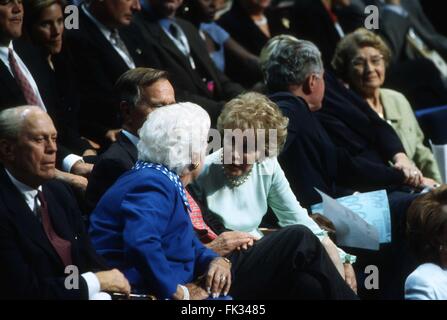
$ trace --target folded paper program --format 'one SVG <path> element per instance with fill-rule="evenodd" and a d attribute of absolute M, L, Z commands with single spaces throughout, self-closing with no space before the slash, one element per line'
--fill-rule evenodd
<path fill-rule="evenodd" d="M 317 189 L 322 197 L 323 202 L 311 207 L 312 212 L 319 212 L 326 216 L 335 224 L 338 245 L 343 246 L 373 250 L 379 250 L 379 243 L 387 243 L 391 242 L 391 232 L 390 211 L 386 192 L 383 190 L 365 193 L 361 193 L 341 198 L 335 200 Z"/>

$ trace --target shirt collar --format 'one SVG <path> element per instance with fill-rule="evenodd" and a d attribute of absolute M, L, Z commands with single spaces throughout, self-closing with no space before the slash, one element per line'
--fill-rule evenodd
<path fill-rule="evenodd" d="M 138 142 L 140 141 L 139 137 L 138 137 L 131 133 L 123 129 L 121 132 L 130 140 L 135 147 L 137 147 Z"/>
<path fill-rule="evenodd" d="M 8 46 L 0 46 L 0 56 L 2 59 L 3 60 L 8 61 L 9 49 L 13 49 L 14 50 L 12 41 L 11 40 Z"/>
<path fill-rule="evenodd" d="M 163 28 L 168 31 L 169 31 L 169 26 L 174 23 L 175 23 L 174 19 L 168 18 L 161 18 L 163 19 L 159 19 L 158 22 L 162 28 Z"/>
<path fill-rule="evenodd" d="M 32 206 L 34 206 L 34 201 L 36 200 L 34 200 L 38 192 L 38 191 L 42 191 L 42 186 L 40 186 L 36 189 L 32 188 L 16 179 L 6 168 L 5 170 L 10 179 L 12 183 L 19 191 L 24 197 L 29 206 L 29 204 L 33 204 Z"/>

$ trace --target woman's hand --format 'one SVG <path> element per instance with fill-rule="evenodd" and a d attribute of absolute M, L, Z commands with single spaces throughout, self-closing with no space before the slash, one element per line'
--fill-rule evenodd
<path fill-rule="evenodd" d="M 209 294 L 211 294 L 213 298 L 218 298 L 222 292 L 226 296 L 230 289 L 232 280 L 231 275 L 231 262 L 225 258 L 220 257 L 213 259 L 210 265 L 207 274 L 206 273 L 205 285 Z"/>
<path fill-rule="evenodd" d="M 356 276 L 353 268 L 351 264 L 346 263 L 342 265 L 344 266 L 345 282 L 346 280 L 346 282 L 352 290 L 356 293 L 357 293 L 357 285 Z"/>
<path fill-rule="evenodd" d="M 257 238 L 249 234 L 244 232 L 234 231 L 230 231 L 228 232 L 224 232 L 217 237 L 217 238 L 207 245 L 211 249 L 217 253 L 221 256 L 225 256 L 237 249 L 247 249 L 252 246 Z"/>
<path fill-rule="evenodd" d="M 423 176 L 421 172 L 409 158 L 403 153 L 397 153 L 393 158 L 395 168 L 400 170 L 404 173 L 405 177 L 405 183 L 413 187 L 418 187 L 422 186 Z"/>

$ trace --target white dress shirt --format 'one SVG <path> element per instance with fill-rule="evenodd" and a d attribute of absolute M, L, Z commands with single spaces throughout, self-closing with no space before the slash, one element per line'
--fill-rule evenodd
<path fill-rule="evenodd" d="M 138 142 L 140 141 L 139 137 L 138 137 L 127 131 L 123 129 L 121 132 L 130 140 L 135 147 L 137 147 Z"/>
<path fill-rule="evenodd" d="M 419 266 L 407 279 L 405 283 L 405 300 L 447 300 L 447 269 L 444 269 L 437 265 L 432 263 L 426 263 Z"/>
<path fill-rule="evenodd" d="M 31 211 L 36 215 L 36 201 L 38 206 L 41 202 L 36 198 L 39 190 L 42 192 L 42 186 L 40 186 L 36 189 L 34 189 L 16 179 L 6 168 L 5 170 L 11 181 L 14 186 L 19 190 Z M 97 277 L 94 273 L 90 272 L 85 273 L 81 274 L 87 284 L 89 295 L 89 300 L 110 300 L 111 298 L 109 294 L 100 291 L 100 285 L 99 281 Z"/>
<path fill-rule="evenodd" d="M 0 59 L 14 78 L 14 75 L 10 66 L 8 56 L 9 58 L 9 49 L 13 49 L 13 54 L 16 60 L 19 67 L 31 86 L 42 107 L 46 111 L 45 103 L 44 104 L 39 91 L 36 83 L 33 77 L 28 69 L 22 60 L 17 54 L 14 50 L 12 40 L 8 46 L 0 46 Z"/>
<path fill-rule="evenodd" d="M 121 57 L 129 68 L 129 69 L 133 69 L 136 67 L 134 62 L 131 56 L 128 56 L 126 52 L 125 52 L 120 48 L 116 44 L 112 37 L 112 30 L 111 30 L 105 26 L 100 22 L 89 12 L 85 4 L 80 7 L 87 16 L 97 27 L 104 36 L 108 42 L 112 45 L 115 50 Z"/>

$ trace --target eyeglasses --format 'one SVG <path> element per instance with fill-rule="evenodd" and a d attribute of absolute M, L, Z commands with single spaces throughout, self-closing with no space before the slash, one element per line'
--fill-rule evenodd
<path fill-rule="evenodd" d="M 372 56 L 368 59 L 360 58 L 360 57 L 352 59 L 352 66 L 355 68 L 359 69 L 363 69 L 365 65 L 367 62 L 373 66 L 376 67 L 381 66 L 384 60 L 384 59 L 383 55 L 374 55 L 376 56 Z"/>
<path fill-rule="evenodd" d="M 0 0 L 0 5 L 6 6 L 7 5 L 14 3 L 18 4 L 22 4 L 23 0 Z"/>

